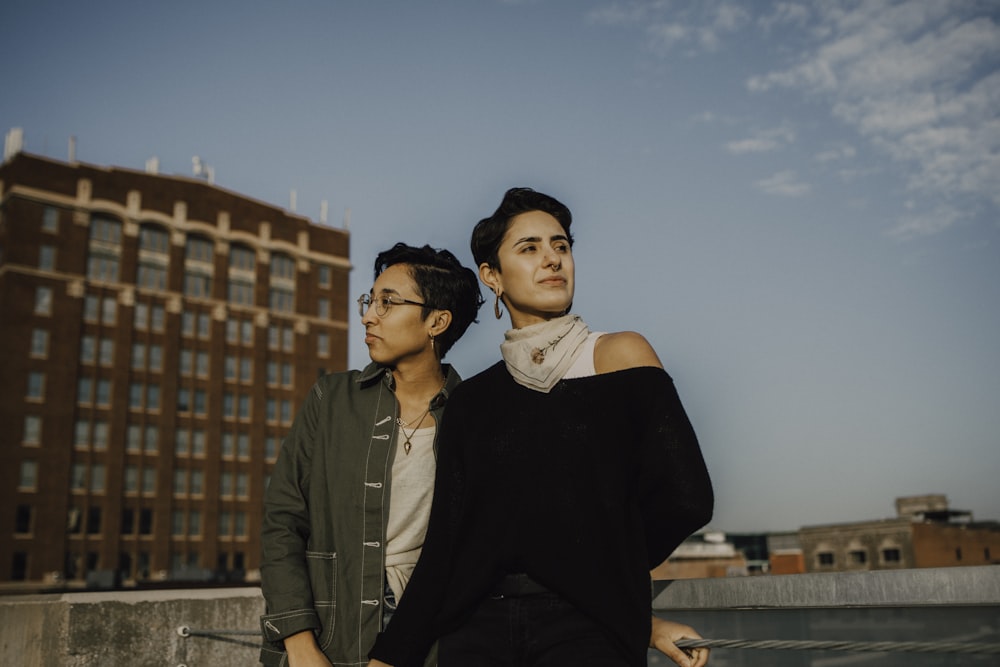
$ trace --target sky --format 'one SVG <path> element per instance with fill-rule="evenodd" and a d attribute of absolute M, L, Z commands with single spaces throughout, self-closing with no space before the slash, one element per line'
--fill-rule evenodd
<path fill-rule="evenodd" d="M 972 0 L 774 2 L 565 0 L 175 1 L 171 2 L 6 0 L 1 9 L 0 129 L 23 128 L 25 151 L 66 160 L 71 135 L 81 162 L 141 169 L 155 156 L 163 174 L 191 175 L 194 155 L 213 170 L 216 185 L 288 209 L 318 221 L 325 205 L 330 225 L 351 230 L 352 296 L 369 291 L 373 255 L 399 241 L 449 248 L 471 267 L 468 241 L 473 223 L 493 212 L 507 187 L 529 186 L 559 198 L 573 210 L 577 288 L 574 309 L 596 331 L 638 330 L 649 340 L 671 374 L 701 442 L 717 495 L 711 529 L 730 532 L 793 531 L 802 526 L 892 517 L 895 497 L 938 492 L 979 519 L 1000 519 L 1000 22 L 1000 2 Z M 507 321 L 495 321 L 490 302 L 447 358 L 466 378 L 496 362 Z M 360 320 L 351 312 L 349 362 L 355 368 L 368 361 Z"/>

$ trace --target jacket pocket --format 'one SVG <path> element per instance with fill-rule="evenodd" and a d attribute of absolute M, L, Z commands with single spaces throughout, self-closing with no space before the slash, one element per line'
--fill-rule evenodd
<path fill-rule="evenodd" d="M 320 648 L 325 651 L 332 640 L 335 622 L 337 577 L 337 555 L 333 552 L 324 552 L 306 551 L 306 559 L 315 608 L 321 624 L 317 639 Z"/>

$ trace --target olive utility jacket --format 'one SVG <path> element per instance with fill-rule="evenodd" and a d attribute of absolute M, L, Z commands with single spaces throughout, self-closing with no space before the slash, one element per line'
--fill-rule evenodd
<path fill-rule="evenodd" d="M 307 629 L 315 632 L 320 648 L 335 667 L 364 665 L 382 623 L 386 532 L 399 407 L 394 392 L 394 381 L 391 370 L 373 363 L 364 369 L 322 376 L 312 388 L 283 443 L 264 498 L 261 577 L 266 609 L 260 620 L 264 639 L 259 658 L 265 666 L 288 665 L 282 639 Z M 446 380 L 443 390 L 432 399 L 429 406 L 440 431 L 446 398 L 461 380 L 453 368 L 445 364 Z"/>

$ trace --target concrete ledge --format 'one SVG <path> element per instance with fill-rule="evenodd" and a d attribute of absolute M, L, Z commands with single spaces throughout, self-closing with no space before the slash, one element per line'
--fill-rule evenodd
<path fill-rule="evenodd" d="M 1000 604 L 1000 565 L 813 574 L 777 575 L 654 582 L 653 610 L 663 610 L 854 607 L 896 607 L 994 605 Z"/>
<path fill-rule="evenodd" d="M 264 605 L 259 588 L 213 588 L 200 589 L 84 593 L 52 595 L 13 596 L 0 598 L 0 665 L 19 665 L 25 667 L 120 665 L 150 665 L 175 667 L 179 665 L 233 667 L 257 664 L 259 638 L 252 636 L 225 638 L 201 637 L 182 637 L 177 630 L 181 625 L 196 630 L 257 630 Z"/>

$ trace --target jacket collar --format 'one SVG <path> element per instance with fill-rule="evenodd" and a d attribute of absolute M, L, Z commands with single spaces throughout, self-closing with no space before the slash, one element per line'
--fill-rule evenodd
<path fill-rule="evenodd" d="M 356 382 L 363 387 L 372 386 L 380 377 L 389 390 L 394 390 L 395 381 L 391 369 L 376 362 L 372 362 L 364 368 L 358 376 Z M 441 364 L 445 375 L 445 384 L 441 391 L 431 400 L 430 409 L 436 409 L 442 407 L 446 402 L 450 394 L 461 381 L 460 376 L 450 364 Z"/>

